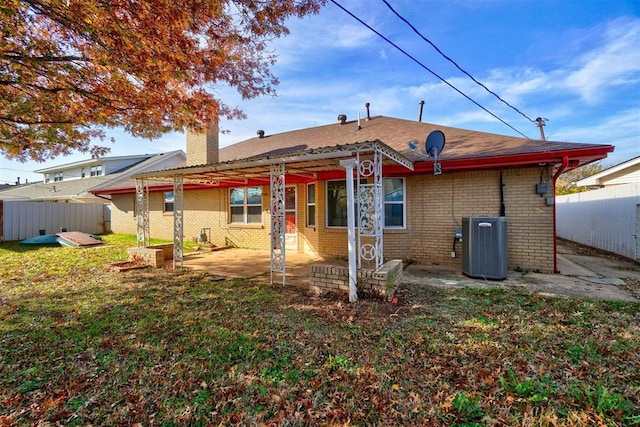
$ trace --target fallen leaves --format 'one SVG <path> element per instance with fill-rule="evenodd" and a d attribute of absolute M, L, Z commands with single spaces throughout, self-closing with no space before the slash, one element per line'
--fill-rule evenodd
<path fill-rule="evenodd" d="M 96 277 L 97 263 L 107 262 L 89 255 L 86 260 L 76 260 L 76 275 L 53 269 L 48 279 L 37 284 L 20 281 L 4 286 L 0 306 L 0 424 L 114 424 L 313 425 L 440 425 L 458 424 L 575 426 L 632 424 L 640 406 L 638 382 L 640 343 L 638 305 L 553 299 L 530 295 L 521 290 L 481 292 L 466 290 L 400 289 L 398 305 L 371 299 L 348 305 L 341 296 L 312 297 L 295 288 L 277 288 L 246 280 L 212 284 L 203 272 L 110 273 L 104 270 Z M 33 253 L 23 280 L 42 267 Z M 0 264 L 0 277 L 10 273 Z"/>

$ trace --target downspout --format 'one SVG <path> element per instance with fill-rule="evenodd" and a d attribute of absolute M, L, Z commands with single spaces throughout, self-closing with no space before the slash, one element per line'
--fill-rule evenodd
<path fill-rule="evenodd" d="M 557 262 L 557 230 L 556 207 L 556 182 L 559 177 L 564 171 L 567 167 L 569 163 L 568 156 L 563 156 L 562 161 L 560 168 L 556 172 L 553 177 L 553 239 L 554 247 L 553 251 L 554 259 L 554 273 L 560 273 Z"/>
<path fill-rule="evenodd" d="M 500 170 L 500 177 L 499 181 L 500 189 L 500 217 L 505 217 L 506 215 L 506 209 L 504 197 L 504 187 L 503 176 L 503 172 L 504 171 Z"/>

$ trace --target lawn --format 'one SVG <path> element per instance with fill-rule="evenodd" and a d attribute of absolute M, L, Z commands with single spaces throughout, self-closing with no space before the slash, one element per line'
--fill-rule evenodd
<path fill-rule="evenodd" d="M 296 289 L 247 280 L 217 282 L 203 272 L 135 271 L 120 274 L 105 267 L 107 263 L 126 259 L 126 247 L 136 244 L 133 236 L 104 236 L 106 246 L 86 249 L 58 248 L 27 249 L 11 242 L 0 245 L 0 425 L 235 425 L 374 425 L 543 426 L 640 425 L 640 304 L 543 297 L 523 290 L 477 289 L 445 290 L 426 287 L 401 290 L 401 303 L 394 305 L 370 298 L 350 305 L 344 295 L 315 297 Z"/>

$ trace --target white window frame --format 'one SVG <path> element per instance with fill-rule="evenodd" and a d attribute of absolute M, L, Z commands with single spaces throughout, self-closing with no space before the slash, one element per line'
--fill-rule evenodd
<path fill-rule="evenodd" d="M 263 190 L 262 186 L 252 186 L 250 187 L 234 187 L 229 189 L 229 223 L 233 225 L 262 225 L 263 222 L 262 217 L 262 198 Z M 253 188 L 260 190 L 260 203 L 258 204 L 248 202 L 248 191 Z M 254 222 L 249 222 L 249 208 L 260 206 L 260 221 Z M 234 190 L 243 192 L 243 204 L 232 204 L 231 194 Z M 242 207 L 243 213 L 243 222 L 234 222 L 232 209 Z"/>
<path fill-rule="evenodd" d="M 95 165 L 90 167 L 90 176 L 102 176 L 103 174 L 103 165 Z"/>
<path fill-rule="evenodd" d="M 317 219 L 316 198 L 317 200 L 317 188 L 316 183 L 309 183 L 306 187 L 306 202 L 307 206 L 306 213 L 306 227 L 316 227 Z M 313 202 L 309 202 L 309 188 L 313 185 L 314 193 L 314 198 Z M 314 212 L 313 219 L 313 223 L 310 222 L 310 217 L 309 213 L 312 206 Z"/>
<path fill-rule="evenodd" d="M 406 203 L 407 196 L 406 189 L 406 179 L 402 177 L 390 177 L 388 178 L 383 178 L 383 192 L 384 190 L 384 181 L 394 179 L 400 179 L 402 182 L 402 201 L 388 201 L 384 200 L 385 196 L 383 193 L 383 205 L 384 229 L 406 229 L 406 225 L 407 223 L 406 218 L 407 214 Z M 402 205 L 402 226 L 386 226 L 386 205 Z"/>
<path fill-rule="evenodd" d="M 175 209 L 175 196 L 173 192 L 164 192 L 163 195 L 163 212 L 168 213 L 173 213 Z M 171 208 L 169 210 L 168 207 L 170 204 Z"/>

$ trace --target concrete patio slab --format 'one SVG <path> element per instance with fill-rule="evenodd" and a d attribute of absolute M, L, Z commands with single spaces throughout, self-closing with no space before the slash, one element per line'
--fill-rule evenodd
<path fill-rule="evenodd" d="M 640 265 L 628 260 L 602 255 L 581 253 L 574 245 L 558 242 L 558 266 L 561 274 L 550 274 L 509 271 L 506 279 L 501 281 L 476 279 L 465 276 L 462 271 L 449 266 L 411 264 L 405 268 L 401 288 L 422 285 L 448 288 L 463 287 L 495 287 L 500 288 L 522 286 L 545 295 L 579 298 L 591 298 L 635 302 L 640 303 Z M 186 268 L 197 270 L 205 270 L 220 279 L 249 278 L 270 282 L 270 252 L 266 250 L 256 250 L 233 248 L 214 252 L 203 251 L 185 255 L 184 264 Z M 309 266 L 313 263 L 324 263 L 338 265 L 344 265 L 344 261 L 328 260 L 295 252 L 286 252 L 286 285 L 309 289 Z M 278 274 L 274 274 L 274 284 L 282 284 L 282 277 Z"/>

